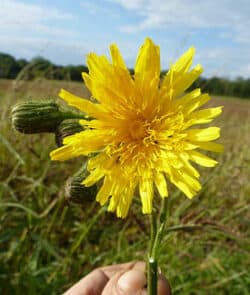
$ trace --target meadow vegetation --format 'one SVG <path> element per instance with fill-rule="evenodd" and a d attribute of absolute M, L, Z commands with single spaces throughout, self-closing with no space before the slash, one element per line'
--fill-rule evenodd
<path fill-rule="evenodd" d="M 34 100 L 51 98 L 59 101 L 56 95 L 61 87 L 85 97 L 89 95 L 82 83 L 62 81 L 48 81 L 41 78 L 34 81 L 12 80 L 0 80 L 0 259 L 0 294 L 60 294 L 75 282 L 95 267 L 134 260 L 144 260 L 149 231 L 148 217 L 141 214 L 141 206 L 134 202 L 126 220 L 117 219 L 113 214 L 105 212 L 96 202 L 71 205 L 65 200 L 64 183 L 82 164 L 80 158 L 62 163 L 49 161 L 49 152 L 56 147 L 53 134 L 31 135 L 23 135 L 12 129 L 10 114 L 11 107 L 18 102 L 30 99 Z M 224 97 L 213 97 L 211 105 L 224 105 L 224 112 L 216 121 L 216 125 L 222 128 L 221 142 L 225 145 L 225 153 L 215 156 L 219 163 L 215 169 L 205 168 L 201 170 L 203 190 L 191 201 L 171 186 L 168 229 L 161 245 L 160 266 L 172 285 L 173 293 L 185 295 L 196 294 L 203 295 L 215 294 L 246 295 L 250 294 L 250 230 L 250 164 L 250 100 Z"/>
<path fill-rule="evenodd" d="M 57 65 L 42 57 L 35 57 L 29 61 L 22 59 L 16 59 L 12 56 L 8 54 L 0 52 L 0 79 L 14 79 L 31 80 L 38 79 L 59 80 L 78 81 L 82 81 L 81 72 L 88 72 L 88 69 L 86 65 L 66 65 L 68 66 Z M 201 77 L 197 79 L 191 87 L 193 89 L 202 84 L 204 91 L 218 95 L 235 96 L 247 99 L 250 97 L 250 79 L 248 78 L 238 77 L 233 80 L 228 78 L 222 78 L 215 76 L 209 78 Z M 166 72 L 166 70 L 162 70 L 161 75 L 162 77 Z M 133 74 L 133 69 L 130 69 L 131 74 Z"/>

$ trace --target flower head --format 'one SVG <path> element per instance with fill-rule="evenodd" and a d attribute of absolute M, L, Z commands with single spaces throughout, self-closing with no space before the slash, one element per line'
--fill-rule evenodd
<path fill-rule="evenodd" d="M 69 104 L 77 108 L 93 119 L 89 120 L 79 120 L 84 127 L 84 131 L 69 136 L 64 139 L 63 146 L 51 152 L 51 159 L 56 160 L 65 160 L 82 155 L 90 156 L 88 163 L 89 176 L 81 183 L 86 186 L 90 186 L 102 180 L 102 184 L 95 199 L 102 205 L 109 201 L 109 211 L 116 211 L 118 218 L 126 216 L 136 189 L 139 188 L 139 193 L 141 200 L 143 213 L 151 213 L 154 191 L 155 187 L 162 198 L 168 197 L 167 181 L 171 182 L 182 191 L 188 198 L 192 198 L 201 188 L 199 181 L 199 172 L 192 166 L 191 162 L 207 167 L 213 167 L 218 162 L 196 150 L 200 149 L 217 152 L 222 151 L 222 145 L 212 142 L 219 137 L 219 128 L 215 127 L 202 128 L 193 128 L 194 125 L 208 123 L 221 113 L 221 107 L 199 110 L 210 99 L 208 94 L 201 94 L 200 88 L 185 94 L 186 89 L 197 79 L 202 72 L 202 67 L 198 65 L 190 70 L 195 50 L 193 46 L 173 64 L 161 82 L 160 79 L 160 48 L 153 43 L 148 37 L 140 49 L 135 65 L 135 74 L 131 76 L 116 45 L 110 45 L 111 62 L 106 57 L 90 53 L 87 58 L 89 73 L 83 73 L 84 82 L 92 94 L 94 100 L 82 99 L 62 89 L 59 96 Z"/>

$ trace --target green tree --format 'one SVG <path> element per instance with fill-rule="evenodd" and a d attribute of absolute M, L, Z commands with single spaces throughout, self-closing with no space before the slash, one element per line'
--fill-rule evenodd
<path fill-rule="evenodd" d="M 3 53 L 0 53 L 0 78 L 13 79 L 16 77 L 20 69 L 20 68 L 14 57 L 11 56 L 11 55 Z"/>

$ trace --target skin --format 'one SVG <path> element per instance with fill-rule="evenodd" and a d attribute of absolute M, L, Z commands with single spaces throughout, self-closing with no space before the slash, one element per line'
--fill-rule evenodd
<path fill-rule="evenodd" d="M 147 293 L 146 287 L 145 264 L 144 262 L 128 262 L 130 263 L 119 264 L 98 268 L 94 270 L 74 285 L 62 295 L 146 295 Z M 158 280 L 158 295 L 171 295 L 170 287 L 165 277 L 161 273 Z"/>

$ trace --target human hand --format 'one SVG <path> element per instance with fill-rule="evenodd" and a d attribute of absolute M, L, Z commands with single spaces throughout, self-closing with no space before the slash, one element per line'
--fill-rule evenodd
<path fill-rule="evenodd" d="M 63 295 L 146 295 L 147 293 L 146 287 L 145 264 L 144 262 L 128 262 L 130 263 L 119 264 L 97 268 L 74 285 L 70 289 L 66 291 Z M 171 295 L 170 287 L 165 277 L 160 273 L 158 280 L 158 295 Z"/>

